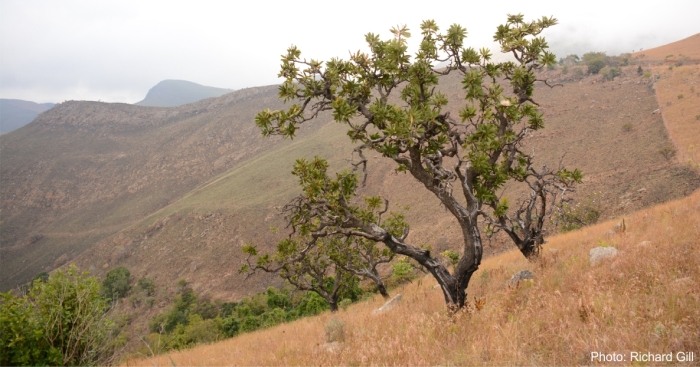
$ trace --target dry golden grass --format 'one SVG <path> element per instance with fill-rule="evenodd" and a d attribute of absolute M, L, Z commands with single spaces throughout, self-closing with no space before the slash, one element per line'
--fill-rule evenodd
<path fill-rule="evenodd" d="M 647 50 L 638 51 L 632 54 L 633 57 L 638 57 L 643 55 L 644 59 L 659 60 L 666 60 L 668 55 L 673 55 L 672 57 L 668 57 L 668 59 L 677 59 L 684 56 L 688 59 L 693 60 L 700 60 L 700 32 L 684 39 L 671 43 Z"/>
<path fill-rule="evenodd" d="M 677 159 L 682 163 L 687 163 L 698 169 L 700 165 L 700 65 L 690 65 L 671 68 L 665 66 L 655 68 L 655 72 L 657 72 L 662 76 L 656 84 L 656 95 L 667 130 L 677 149 Z"/>
<path fill-rule="evenodd" d="M 608 232 L 616 222 L 608 222 L 551 238 L 539 263 L 529 263 L 516 252 L 510 252 L 485 260 L 469 287 L 470 309 L 452 318 L 447 315 L 442 295 L 432 279 L 427 277 L 395 291 L 404 295 L 403 301 L 394 309 L 383 315 L 372 315 L 372 311 L 383 303 L 380 297 L 374 298 L 333 315 L 329 313 L 241 336 L 214 344 L 146 359 L 128 361 L 127 365 L 171 365 L 171 360 L 179 366 L 202 365 L 574 365 L 591 363 L 591 352 L 618 353 L 628 356 L 631 351 L 659 353 L 694 351 L 697 364 L 700 354 L 700 198 L 700 190 L 689 197 L 625 216 L 628 231 L 612 235 Z M 330 346 L 324 343 L 324 325 L 335 317 L 344 324 L 345 342 Z M 589 265 L 589 250 L 604 243 L 621 251 L 618 257 L 593 266 Z M 530 268 L 535 274 L 535 280 L 511 289 L 503 284 L 514 272 Z M 477 312 L 473 300 L 479 300 L 483 308 Z"/>

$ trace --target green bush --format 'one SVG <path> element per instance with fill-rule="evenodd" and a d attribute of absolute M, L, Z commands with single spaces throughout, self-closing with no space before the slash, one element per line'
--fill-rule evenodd
<path fill-rule="evenodd" d="M 604 61 L 600 60 L 594 60 L 587 64 L 588 68 L 588 73 L 591 74 L 598 74 L 600 70 L 604 68 L 606 66 L 605 65 Z"/>
<path fill-rule="evenodd" d="M 145 291 L 148 296 L 153 296 L 155 293 L 155 289 L 156 287 L 155 282 L 152 278 L 148 277 L 141 277 L 137 282 L 137 284 L 141 290 Z"/>
<path fill-rule="evenodd" d="M 108 347 L 113 344 L 109 342 L 115 323 L 107 317 L 108 302 L 100 296 L 100 285 L 97 278 L 89 277 L 87 272 L 81 273 L 72 265 L 65 271 L 60 270 L 43 282 L 34 282 L 28 294 L 21 298 L 16 297 L 9 293 L 2 294 L 0 305 L 0 365 L 88 365 L 105 363 L 111 355 Z"/>
<path fill-rule="evenodd" d="M 402 260 L 396 262 L 391 266 L 392 272 L 392 278 L 399 282 L 404 282 L 409 281 L 413 278 L 414 274 L 414 270 L 410 263 L 404 259 L 400 259 Z"/>
<path fill-rule="evenodd" d="M 610 67 L 606 66 L 599 71 L 600 74 L 603 75 L 604 79 L 609 80 L 613 80 L 613 79 L 621 74 L 620 69 L 615 67 Z"/>
<path fill-rule="evenodd" d="M 1 298 L 0 303 L 0 365 L 4 366 L 13 365 L 57 365 L 62 364 L 63 360 L 60 350 L 46 342 L 44 329 L 33 309 L 26 298 L 18 298 L 8 292 L 0 294 Z"/>
<path fill-rule="evenodd" d="M 118 266 L 107 273 L 102 285 L 102 293 L 105 298 L 109 298 L 115 300 L 125 297 L 130 289 L 130 274 L 129 270 L 122 266 Z"/>
<path fill-rule="evenodd" d="M 228 317 L 223 320 L 221 328 L 223 333 L 225 337 L 232 337 L 238 334 L 240 327 L 240 321 L 235 317 Z"/>
<path fill-rule="evenodd" d="M 584 54 L 582 58 L 583 62 L 587 65 L 589 74 L 598 74 L 600 70 L 604 68 L 607 64 L 609 57 L 603 52 L 589 52 Z"/>
<path fill-rule="evenodd" d="M 446 250 L 441 253 L 441 255 L 445 258 L 446 258 L 453 267 L 456 266 L 460 258 L 460 254 L 454 251 L 450 250 Z"/>

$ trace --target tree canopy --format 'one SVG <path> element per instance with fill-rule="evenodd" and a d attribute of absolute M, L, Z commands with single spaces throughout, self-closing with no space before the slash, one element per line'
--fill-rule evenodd
<path fill-rule="evenodd" d="M 275 255 L 259 255 L 248 247 L 247 254 L 259 257 L 253 269 L 275 270 L 268 265 L 276 262 L 279 270 L 292 258 L 301 261 L 312 248 L 335 238 L 356 238 L 382 244 L 392 253 L 410 257 L 432 274 L 440 284 L 448 307 L 459 308 L 465 304 L 468 281 L 480 265 L 483 253 L 481 232 L 505 232 L 526 258 L 536 257 L 542 244 L 546 219 L 567 191 L 584 177 L 579 170 L 535 165 L 534 156 L 524 151 L 523 144 L 530 133 L 544 128 L 543 116 L 532 96 L 536 82 L 548 83 L 535 77 L 537 70 L 557 62 L 540 33 L 558 22 L 551 16 L 528 22 L 520 15 L 508 15 L 506 23 L 498 27 L 494 37 L 503 52 L 512 56 L 510 61 L 496 62 L 488 48 L 475 49 L 465 45 L 467 30 L 456 23 L 442 33 L 434 20 L 425 21 L 420 25 L 422 39 L 419 48 L 412 57 L 408 52 L 407 39 L 412 35 L 406 26 L 391 28 L 393 37 L 385 41 L 371 32 L 365 36 L 370 53 L 358 51 L 345 60 L 334 58 L 326 62 L 302 58 L 299 48 L 292 45 L 282 57 L 280 76 L 285 79 L 279 89 L 279 98 L 292 103 L 286 110 L 262 110 L 254 120 L 264 136 L 277 135 L 293 138 L 301 125 L 317 118 L 323 111 L 329 111 L 335 121 L 348 126 L 348 137 L 357 144 L 353 154 L 353 169 L 366 177 L 368 162 L 363 152 L 373 150 L 396 162 L 398 171 L 407 173 L 417 180 L 450 212 L 461 228 L 464 241 L 460 257 L 451 273 L 428 249 L 406 243 L 408 225 L 392 226 L 391 221 L 382 222 L 366 201 L 355 197 L 359 181 L 357 174 L 345 172 L 333 179 L 327 174 L 325 161 L 317 157 L 310 165 L 300 160 L 294 167 L 303 193 L 284 208 L 293 234 L 281 242 Z M 453 73 L 459 73 L 466 96 L 464 101 L 451 101 L 437 89 L 441 77 Z M 518 183 L 526 187 L 527 194 L 511 202 L 502 195 L 505 183 Z M 449 103 L 461 103 L 458 116 L 453 116 L 446 110 Z M 287 250 L 293 254 L 288 260 L 279 258 Z"/>

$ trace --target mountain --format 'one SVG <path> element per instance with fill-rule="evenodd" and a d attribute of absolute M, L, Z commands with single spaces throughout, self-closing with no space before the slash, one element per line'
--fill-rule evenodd
<path fill-rule="evenodd" d="M 141 106 L 166 107 L 173 107 L 195 102 L 209 98 L 218 97 L 234 91 L 229 89 L 210 87 L 183 80 L 163 80 L 149 90 L 144 100 L 134 104 Z"/>
<path fill-rule="evenodd" d="M 0 134 L 4 134 L 17 129 L 33 121 L 40 113 L 50 109 L 55 105 L 52 103 L 47 103 L 39 104 L 34 102 L 14 99 L 0 99 Z"/>

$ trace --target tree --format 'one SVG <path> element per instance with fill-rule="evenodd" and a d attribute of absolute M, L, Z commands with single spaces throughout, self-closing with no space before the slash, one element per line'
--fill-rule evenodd
<path fill-rule="evenodd" d="M 308 207 L 309 201 L 316 205 L 340 205 L 350 199 L 357 187 L 357 176 L 345 171 L 334 180 L 327 177 L 328 163 L 324 160 L 317 157 L 309 163 L 304 159 L 297 160 L 294 166 L 293 174 L 298 176 L 306 194 L 301 196 L 287 204 L 283 210 L 293 229 L 291 236 L 279 242 L 275 254 L 258 256 L 258 249 L 252 245 L 245 246 L 243 250 L 248 256 L 241 271 L 253 273 L 258 270 L 275 273 L 299 289 L 316 292 L 328 302 L 332 311 L 337 311 L 338 301 L 343 300 L 343 295 L 357 283 L 356 277 L 368 279 L 375 283 L 380 294 L 386 298 L 390 297 L 382 278 L 379 273 L 378 266 L 392 261 L 396 254 L 387 248 L 378 249 L 377 242 L 366 238 L 339 233 L 334 236 L 317 236 L 309 231 L 315 224 L 307 222 L 309 211 L 324 210 Z M 386 220 L 382 222 L 382 215 L 388 211 L 388 203 L 379 197 L 366 197 L 364 208 L 357 207 L 355 215 L 360 216 L 371 222 L 383 223 L 388 230 L 398 236 L 409 230 L 402 214 L 391 212 Z M 250 259 L 257 256 L 257 261 L 253 264 Z M 324 194 L 332 192 L 332 198 Z"/>
<path fill-rule="evenodd" d="M 331 259 L 329 255 L 329 248 L 335 246 L 330 243 L 336 239 L 313 240 L 308 243 L 292 238 L 281 241 L 278 245 L 278 250 L 272 257 L 267 254 L 258 257 L 256 265 L 249 262 L 250 257 L 258 255 L 257 249 L 251 245 L 244 246 L 243 251 L 248 255 L 247 264 L 242 268 L 241 272 L 261 270 L 276 273 L 297 289 L 314 292 L 323 298 L 329 305 L 332 312 L 337 311 L 339 302 L 346 291 L 356 286 L 357 280 L 353 273 L 345 270 Z"/>
<path fill-rule="evenodd" d="M 432 19 L 421 24 L 422 40 L 413 60 L 407 52 L 408 27 L 392 28 L 393 38 L 384 41 L 372 33 L 365 35 L 370 53 L 356 52 L 347 60 L 334 58 L 326 62 L 302 59 L 300 50 L 293 46 L 283 55 L 280 76 L 286 79 L 279 89 L 280 99 L 295 102 L 286 110 L 263 110 L 254 119 L 264 136 L 277 135 L 293 138 L 299 126 L 317 117 L 322 111 L 330 111 L 335 121 L 347 125 L 349 138 L 358 145 L 354 150 L 352 166 L 366 177 L 367 161 L 363 152 L 373 150 L 395 161 L 398 171 L 407 173 L 420 182 L 453 216 L 461 228 L 464 241 L 461 256 L 452 273 L 429 250 L 406 243 L 406 233 L 393 232 L 374 217 L 366 215 L 367 208 L 356 200 L 357 177 L 346 172 L 331 180 L 321 162 L 308 166 L 310 181 L 300 176 L 301 195 L 288 204 L 288 220 L 292 230 L 306 236 L 309 242 L 294 243 L 299 246 L 338 236 L 351 236 L 382 243 L 393 253 L 406 256 L 424 267 L 440 284 L 448 307 L 455 310 L 465 305 L 467 284 L 480 265 L 483 252 L 481 231 L 506 233 L 526 258 L 533 259 L 538 255 L 543 239 L 545 221 L 572 185 L 581 181 L 582 172 L 561 167 L 535 166 L 533 156 L 524 151 L 523 144 L 530 132 L 544 128 L 542 114 L 532 96 L 537 80 L 534 72 L 556 62 L 546 42 L 539 34 L 557 23 L 556 19 L 546 17 L 527 23 L 522 15 L 509 15 L 506 24 L 499 26 L 494 36 L 504 53 L 510 54 L 515 61 L 494 62 L 488 49 L 477 50 L 465 46 L 466 29 L 455 23 L 443 34 Z M 450 101 L 437 88 L 440 78 L 451 73 L 460 74 L 467 101 L 459 112 L 459 122 L 444 110 Z M 509 182 L 522 184 L 528 193 L 512 202 L 503 196 L 504 185 Z"/>

